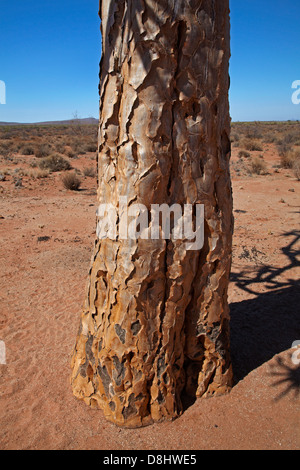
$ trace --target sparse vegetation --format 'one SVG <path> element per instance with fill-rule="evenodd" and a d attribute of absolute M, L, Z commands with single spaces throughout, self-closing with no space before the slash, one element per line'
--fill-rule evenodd
<path fill-rule="evenodd" d="M 62 181 L 65 188 L 69 190 L 76 191 L 80 188 L 81 184 L 81 180 L 80 179 L 76 174 L 75 172 L 71 172 L 73 173 L 68 173 L 63 176 Z"/>
<path fill-rule="evenodd" d="M 80 133 L 74 134 L 74 125 L 46 125 L 42 126 L 24 125 L 0 126 L 0 155 L 4 156 L 12 152 L 24 155 L 34 155 L 38 158 L 49 156 L 53 151 L 62 154 L 66 154 L 71 151 L 75 154 L 79 154 L 78 149 L 84 153 L 93 153 L 97 151 L 97 142 L 98 126 L 93 124 L 80 125 Z"/>
<path fill-rule="evenodd" d="M 98 145 L 93 143 L 88 143 L 86 146 L 86 151 L 89 152 L 97 152 L 98 148 Z"/>
<path fill-rule="evenodd" d="M 10 143 L 4 142 L 3 141 L 0 145 L 0 155 L 4 156 L 4 157 L 8 156 L 8 155 L 10 152 Z"/>
<path fill-rule="evenodd" d="M 277 143 L 277 150 L 280 157 L 284 157 L 287 153 L 291 151 L 291 145 L 281 141 L 280 141 L 278 142 Z"/>
<path fill-rule="evenodd" d="M 266 143 L 272 143 L 276 142 L 276 137 L 275 135 L 271 133 L 267 133 L 263 138 L 263 142 Z"/>
<path fill-rule="evenodd" d="M 29 176 L 34 179 L 36 179 L 47 178 L 49 175 L 49 171 L 45 170 L 37 169 L 35 170 L 33 170 L 29 171 L 28 176 Z"/>
<path fill-rule="evenodd" d="M 238 157 L 241 158 L 250 158 L 251 154 L 247 151 L 245 150 L 241 150 L 240 152 L 239 150 Z"/>
<path fill-rule="evenodd" d="M 51 153 L 52 149 L 50 144 L 46 143 L 42 142 L 44 143 L 39 143 L 36 148 L 34 153 L 37 158 L 43 158 L 49 156 Z"/>
<path fill-rule="evenodd" d="M 98 145 L 97 141 L 98 133 L 98 124 L 83 124 L 77 125 L 75 121 L 67 125 L 22 125 L 0 126 L 0 177 L 6 189 L 12 182 L 15 187 L 23 187 L 33 191 L 34 184 L 47 185 L 47 178 L 52 182 L 56 182 L 55 173 L 74 170 L 66 175 L 63 182 L 64 187 L 71 190 L 78 190 L 81 183 L 80 174 L 92 179 L 96 175 L 94 162 Z M 80 158 L 86 158 L 86 162 L 83 166 L 71 165 L 71 159 L 75 161 Z M 54 177 L 49 178 L 52 172 Z"/>
<path fill-rule="evenodd" d="M 283 168 L 288 169 L 292 169 L 299 163 L 300 159 L 300 151 L 290 150 L 287 152 L 282 154 L 280 158 L 281 166 Z"/>
<path fill-rule="evenodd" d="M 263 149 L 261 145 L 261 144 L 256 141 L 252 140 L 248 139 L 250 140 L 245 140 L 243 143 L 244 148 L 249 151 L 262 151 Z"/>
<path fill-rule="evenodd" d="M 295 160 L 293 166 L 293 171 L 295 176 L 298 181 L 300 181 L 300 158 L 299 158 Z"/>
<path fill-rule="evenodd" d="M 50 155 L 50 156 L 43 158 L 40 160 L 38 165 L 41 170 L 49 170 L 50 172 L 54 172 L 70 170 L 72 167 L 69 161 L 62 156 L 63 155 L 55 154 Z"/>
<path fill-rule="evenodd" d="M 95 177 L 95 171 L 93 167 L 85 167 L 83 170 L 83 172 L 84 176 L 89 177 Z"/>
<path fill-rule="evenodd" d="M 34 155 L 35 154 L 35 150 L 33 145 L 24 145 L 24 146 L 20 148 L 20 152 L 22 155 L 26 155 L 26 156 L 30 155 Z"/>
<path fill-rule="evenodd" d="M 66 155 L 70 158 L 77 158 L 76 154 L 72 151 L 74 150 L 68 150 L 66 153 Z"/>
<path fill-rule="evenodd" d="M 6 177 L 5 184 L 13 179 L 14 175 L 25 178 L 29 178 L 41 184 L 51 173 L 72 170 L 77 174 L 77 178 L 81 174 L 86 178 L 93 178 L 97 175 L 95 162 L 97 150 L 97 140 L 98 128 L 97 124 L 77 126 L 74 133 L 75 123 L 67 125 L 56 125 L 34 126 L 27 125 L 11 126 L 0 126 L 0 162 L 2 161 L 1 173 Z M 233 174 L 242 177 L 268 174 L 267 164 L 263 157 L 264 152 L 270 151 L 274 155 L 279 155 L 280 159 L 269 166 L 271 174 L 279 174 L 283 170 L 298 180 L 300 179 L 300 122 L 296 121 L 288 122 L 236 122 L 231 124 L 231 139 L 233 152 L 239 158 L 232 158 L 231 167 Z M 82 167 L 82 158 L 84 162 Z"/>
<path fill-rule="evenodd" d="M 250 174 L 260 175 L 264 175 L 267 174 L 267 168 L 265 163 L 263 159 L 259 157 L 256 157 L 251 160 L 249 170 Z"/>
<path fill-rule="evenodd" d="M 300 151 L 298 150 L 290 150 L 285 153 L 282 154 L 280 158 L 281 166 L 281 167 L 285 169 L 289 169 L 293 170 L 294 174 L 298 181 L 300 178 Z"/>
<path fill-rule="evenodd" d="M 272 143 L 280 145 L 284 144 L 287 145 L 300 145 L 300 121 L 270 122 L 236 122 L 232 123 L 232 135 L 238 135 L 240 141 L 246 140 L 259 141 L 258 145 L 265 143 Z"/>

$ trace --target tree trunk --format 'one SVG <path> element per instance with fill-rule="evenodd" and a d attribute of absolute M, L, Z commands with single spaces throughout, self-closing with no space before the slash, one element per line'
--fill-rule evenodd
<path fill-rule="evenodd" d="M 86 299 L 72 362 L 72 385 L 74 394 L 91 406 L 102 408 L 107 418 L 120 426 L 137 427 L 167 418 L 172 419 L 181 414 L 183 392 L 198 398 L 229 391 L 232 378 L 229 350 L 229 318 L 227 295 L 231 258 L 232 230 L 232 200 L 229 168 L 230 150 L 230 123 L 228 102 L 230 41 L 228 0 L 121 0 L 100 2 L 100 10 L 103 45 L 100 79 L 100 109 L 98 175 L 98 202 L 117 205 L 120 198 L 126 196 L 129 204 L 142 203 L 150 210 L 151 204 L 205 204 L 204 245 L 201 250 L 188 250 L 181 240 L 109 239 L 96 240 L 89 276 Z"/>

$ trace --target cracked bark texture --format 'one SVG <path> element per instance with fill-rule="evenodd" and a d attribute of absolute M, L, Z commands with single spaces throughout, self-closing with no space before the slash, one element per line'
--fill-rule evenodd
<path fill-rule="evenodd" d="M 197 397 L 206 397 L 227 392 L 231 386 L 232 376 L 229 349 L 229 318 L 227 292 L 231 260 L 232 230 L 232 200 L 229 168 L 230 150 L 230 125 L 228 95 L 229 82 L 228 69 L 230 51 L 229 0 L 108 0 L 100 3 L 100 11 L 103 47 L 100 71 L 100 112 L 98 168 L 98 203 L 118 203 L 120 196 L 126 196 L 130 204 L 142 203 L 150 209 L 151 204 L 205 204 L 205 244 L 200 251 L 186 251 L 183 241 L 159 240 L 96 240 L 88 280 L 87 293 L 72 361 L 72 386 L 74 394 L 92 407 L 100 407 L 110 421 L 124 427 L 137 427 L 165 419 L 174 419 L 182 413 L 182 397 L 184 393 Z"/>

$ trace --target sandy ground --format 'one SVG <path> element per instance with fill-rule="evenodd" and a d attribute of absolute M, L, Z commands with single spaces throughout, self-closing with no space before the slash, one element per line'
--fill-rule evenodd
<path fill-rule="evenodd" d="M 232 275 L 229 292 L 231 312 L 231 343 L 235 385 L 229 395 L 197 401 L 185 411 L 179 419 L 135 430 L 120 429 L 105 420 L 102 411 L 92 410 L 73 397 L 69 383 L 71 354 L 77 332 L 94 237 L 96 201 L 96 182 L 94 178 L 83 178 L 82 191 L 74 192 L 63 189 L 60 173 L 38 181 L 23 176 L 23 187 L 15 188 L 12 175 L 0 182 L 1 283 L 0 290 L 0 339 L 6 344 L 6 364 L 0 365 L 0 449 L 137 449 L 141 450 L 168 449 L 297 449 L 300 445 L 300 385 L 299 368 L 292 360 L 292 342 L 300 340 L 299 315 L 299 246 L 299 184 L 289 170 L 273 169 L 280 159 L 270 144 L 263 154 L 270 174 L 259 176 L 238 176 L 233 170 L 233 185 L 235 226 Z M 96 162 L 84 156 L 71 163 L 79 169 Z M 31 157 L 19 157 L 18 168 L 27 167 Z M 234 151 L 233 162 L 238 160 Z"/>

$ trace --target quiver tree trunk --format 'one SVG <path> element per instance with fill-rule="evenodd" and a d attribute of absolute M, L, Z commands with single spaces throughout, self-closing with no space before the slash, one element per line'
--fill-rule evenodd
<path fill-rule="evenodd" d="M 227 292 L 231 260 L 232 226 L 232 201 L 229 169 L 230 147 L 230 125 L 228 100 L 229 26 L 229 0 L 135 0 L 107 0 L 100 5 L 103 46 L 100 77 L 100 114 L 98 168 L 98 202 L 117 204 L 121 197 L 127 196 L 128 204 L 142 203 L 150 210 L 150 204 L 205 204 L 204 245 L 201 250 L 188 250 L 181 240 L 109 239 L 96 240 L 88 281 L 87 294 L 72 362 L 72 385 L 74 394 L 91 406 L 102 408 L 107 418 L 120 426 L 137 427 L 167 418 L 173 419 L 182 413 L 182 394 L 186 393 L 195 397 L 205 397 L 229 391 L 232 377 L 229 350 L 229 321 Z"/>

